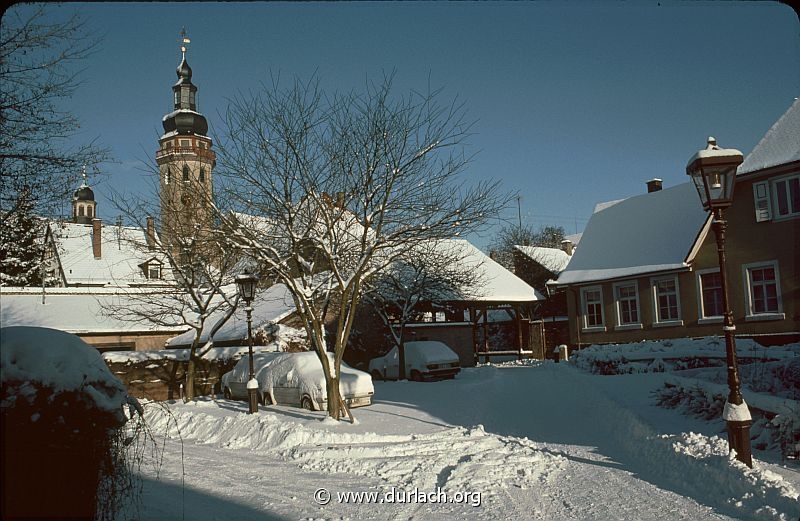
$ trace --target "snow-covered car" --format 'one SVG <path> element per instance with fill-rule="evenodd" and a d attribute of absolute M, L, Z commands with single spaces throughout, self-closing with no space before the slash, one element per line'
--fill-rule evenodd
<path fill-rule="evenodd" d="M 323 410 L 327 408 L 326 384 L 322 364 L 315 352 L 281 353 L 260 353 L 254 355 L 254 367 L 255 377 L 258 383 L 259 401 L 264 404 L 276 404 L 298 406 L 310 410 Z M 340 391 L 349 408 L 371 405 L 374 389 L 371 376 L 367 373 L 351 368 L 342 362 L 340 374 Z M 249 359 L 245 354 L 231 372 L 224 374 L 221 379 L 221 388 L 225 398 L 247 399 L 247 384 L 249 377 Z M 329 358 L 333 365 L 333 355 L 329 353 Z"/>
<path fill-rule="evenodd" d="M 413 341 L 404 343 L 405 353 L 406 376 L 413 381 L 435 380 L 448 378 L 452 379 L 460 370 L 460 364 L 458 355 L 444 343 L 436 341 Z M 395 345 L 385 356 L 377 358 L 371 360 L 369 366 L 370 373 L 374 379 L 398 379 L 399 359 L 398 349 Z"/>

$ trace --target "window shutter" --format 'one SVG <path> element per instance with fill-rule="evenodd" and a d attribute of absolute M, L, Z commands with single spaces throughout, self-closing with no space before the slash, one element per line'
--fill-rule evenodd
<path fill-rule="evenodd" d="M 753 183 L 753 188 L 755 212 L 755 216 L 756 222 L 770 221 L 771 219 L 770 198 L 768 182 Z"/>

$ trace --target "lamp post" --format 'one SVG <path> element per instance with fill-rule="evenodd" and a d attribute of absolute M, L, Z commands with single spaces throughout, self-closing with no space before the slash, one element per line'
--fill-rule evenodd
<path fill-rule="evenodd" d="M 252 414 L 258 412 L 258 383 L 255 378 L 253 354 L 252 319 L 252 304 L 255 294 L 258 278 L 255 274 L 249 273 L 245 273 L 236 276 L 235 280 L 241 297 L 245 302 L 245 309 L 247 316 L 249 369 L 249 378 L 247 385 L 249 404 L 248 414 Z"/>
<path fill-rule="evenodd" d="M 737 167 L 743 162 L 743 155 L 739 150 L 719 148 L 714 137 L 709 137 L 707 147 L 693 155 L 687 164 L 686 171 L 694 183 L 700 197 L 704 210 L 712 213 L 712 227 L 716 238 L 719 264 L 724 322 L 723 329 L 725 339 L 729 394 L 723 412 L 723 418 L 726 422 L 730 449 L 735 450 L 737 459 L 752 468 L 752 460 L 750 442 L 751 415 L 741 393 L 739 372 L 735 346 L 735 327 L 729 305 L 726 266 L 725 235 L 727 224 L 724 218 L 724 210 L 732 204 Z"/>

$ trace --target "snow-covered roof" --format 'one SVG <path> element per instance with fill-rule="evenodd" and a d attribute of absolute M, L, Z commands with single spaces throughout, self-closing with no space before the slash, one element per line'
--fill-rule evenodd
<path fill-rule="evenodd" d="M 101 230 L 101 258 L 95 259 L 92 246 L 93 226 L 89 224 L 81 224 L 61 222 L 50 222 L 50 228 L 57 246 L 57 252 L 67 285 L 130 286 L 153 285 L 161 286 L 170 282 L 171 270 L 167 269 L 162 270 L 162 279 L 148 279 L 140 265 L 158 256 L 155 252 L 147 250 L 144 246 L 146 242 L 145 231 L 140 228 L 111 225 L 102 225 Z"/>
<path fill-rule="evenodd" d="M 291 294 L 286 286 L 282 284 L 276 284 L 258 292 L 253 302 L 252 321 L 254 330 L 279 321 L 293 313 L 296 309 Z M 221 327 L 214 336 L 213 341 L 218 342 L 247 339 L 247 330 L 246 313 L 242 302 L 238 307 L 233 314 Z M 227 310 L 221 310 L 211 315 L 205 322 L 200 341 L 204 342 L 208 341 L 210 331 L 221 321 L 225 320 Z M 168 340 L 166 346 L 190 345 L 194 340 L 195 330 L 192 329 Z"/>
<path fill-rule="evenodd" d="M 738 174 L 744 174 L 783 164 L 800 161 L 800 99 L 796 99 L 790 107 L 769 130 L 754 148 L 747 156 L 738 170 Z"/>
<path fill-rule="evenodd" d="M 514 247 L 522 253 L 552 273 L 557 275 L 566 267 L 572 257 L 561 249 L 544 247 L 516 245 Z"/>
<path fill-rule="evenodd" d="M 41 288 L 0 288 L 0 320 L 3 326 L 29 326 L 48 327 L 76 334 L 122 332 L 126 333 L 139 332 L 177 332 L 185 330 L 185 326 L 169 328 L 148 323 L 139 323 L 117 319 L 104 315 L 103 311 L 114 306 L 131 306 L 136 302 L 124 291 L 102 293 L 98 292 L 74 291 L 81 288 L 47 288 L 44 295 L 44 304 Z"/>
<path fill-rule="evenodd" d="M 564 240 L 568 240 L 572 242 L 573 246 L 576 247 L 579 243 L 581 239 L 582 235 L 582 233 L 574 233 L 576 234 L 572 234 L 564 236 Z"/>
<path fill-rule="evenodd" d="M 619 199 L 603 202 L 597 203 L 593 209 L 593 213 L 597 213 L 608 208 L 613 206 L 625 200 L 625 198 L 621 198 L 623 199 Z"/>
<path fill-rule="evenodd" d="M 629 277 L 647 273 L 687 268 L 687 258 L 708 218 L 699 201 L 694 186 L 690 183 L 684 183 L 670 188 L 629 198 L 592 215 L 583 233 L 580 248 L 576 250 L 568 265 L 558 278 L 558 285 L 581 283 L 623 277 Z"/>
<path fill-rule="evenodd" d="M 463 300 L 493 302 L 527 302 L 539 300 L 544 300 L 544 296 L 469 242 L 463 239 L 451 239 L 439 242 L 443 248 L 455 248 L 466 268 L 480 270 L 480 278 L 484 285 L 478 288 L 463 288 Z"/>

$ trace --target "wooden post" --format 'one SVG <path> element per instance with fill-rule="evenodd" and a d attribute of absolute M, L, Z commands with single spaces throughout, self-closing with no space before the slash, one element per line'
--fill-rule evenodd
<path fill-rule="evenodd" d="M 483 351 L 488 353 L 489 349 L 488 326 L 488 307 L 484 307 L 483 310 Z M 487 361 L 489 360 L 488 354 L 486 357 Z"/>
<path fill-rule="evenodd" d="M 477 319 L 475 309 L 473 305 L 469 305 L 469 315 L 471 324 L 472 338 L 472 343 L 474 359 L 475 364 L 477 365 L 479 361 L 478 356 L 477 331 Z"/>
<path fill-rule="evenodd" d="M 519 307 L 514 307 L 516 318 L 517 333 L 518 355 L 518 359 L 522 359 L 523 342 L 523 338 L 521 318 L 521 312 Z"/>

